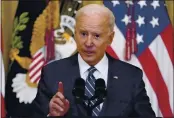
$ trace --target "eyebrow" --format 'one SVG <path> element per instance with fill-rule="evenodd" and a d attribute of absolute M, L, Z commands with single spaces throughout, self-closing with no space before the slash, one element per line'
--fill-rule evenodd
<path fill-rule="evenodd" d="M 100 31 L 90 31 L 90 33 L 95 34 L 102 34 L 104 32 Z M 83 28 L 79 28 L 79 31 L 83 31 L 88 32 L 87 30 Z"/>

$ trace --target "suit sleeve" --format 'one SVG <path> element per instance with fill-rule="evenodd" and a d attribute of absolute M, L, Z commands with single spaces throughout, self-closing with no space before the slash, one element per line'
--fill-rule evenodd
<path fill-rule="evenodd" d="M 144 82 L 142 78 L 143 73 L 142 73 L 141 69 L 139 73 L 140 74 L 136 74 L 138 81 L 139 82 L 135 85 L 134 98 L 134 109 L 137 115 L 140 116 L 155 117 L 155 114 L 151 106 L 149 98 L 147 95 Z"/>
<path fill-rule="evenodd" d="M 47 81 L 49 80 L 49 79 L 46 74 L 46 71 L 45 73 L 43 68 L 40 81 L 38 86 L 38 90 L 35 100 L 33 102 L 34 110 L 34 114 L 33 116 L 37 117 L 41 116 L 45 116 L 46 117 L 49 113 L 49 103 L 53 95 L 51 94 L 49 90 Z"/>
<path fill-rule="evenodd" d="M 50 87 L 52 87 L 52 84 L 50 80 L 50 76 L 47 75 L 47 71 L 43 68 L 42 70 L 41 79 L 38 86 L 38 90 L 35 100 L 33 102 L 34 110 L 33 117 L 48 117 L 49 115 L 49 103 L 52 98 L 54 95 L 55 94 L 51 92 Z M 71 105 L 69 111 L 63 116 L 66 117 L 71 116 L 72 112 Z"/>

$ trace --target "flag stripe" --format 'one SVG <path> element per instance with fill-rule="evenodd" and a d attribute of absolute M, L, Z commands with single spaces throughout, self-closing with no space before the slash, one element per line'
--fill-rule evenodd
<path fill-rule="evenodd" d="M 107 53 L 111 55 L 113 58 L 118 59 L 118 57 L 114 51 L 111 47 L 112 46 L 108 46 L 106 52 L 107 50 Z"/>
<path fill-rule="evenodd" d="M 1 99 L 0 103 L 1 105 L 1 109 L 0 113 L 1 117 L 5 117 L 6 116 L 5 107 L 5 100 L 4 102 L 5 94 L 5 72 L 4 68 L 3 55 L 3 42 L 2 31 L 2 27 L 0 33 L 1 33 L 0 48 L 0 86 L 1 98 L 0 99 Z"/>
<path fill-rule="evenodd" d="M 36 72 L 35 70 L 35 75 L 34 73 L 30 80 L 33 82 L 35 82 L 38 77 L 40 77 L 41 73 L 41 70 L 43 66 L 41 66 Z"/>
<path fill-rule="evenodd" d="M 41 56 L 40 56 L 33 61 L 32 62 L 29 68 L 29 72 L 31 72 L 38 64 L 42 62 L 43 58 L 42 54 Z"/>
<path fill-rule="evenodd" d="M 169 54 L 169 56 L 173 64 L 174 64 L 173 56 L 174 56 L 173 54 L 174 48 L 173 42 L 174 44 L 173 40 L 174 42 L 173 38 L 174 38 L 172 26 L 170 23 L 164 30 L 164 31 L 160 33 L 160 34 L 165 45 L 165 47 L 167 50 Z"/>
<path fill-rule="evenodd" d="M 34 73 L 43 66 L 44 62 L 42 61 L 38 63 L 36 67 L 35 65 L 35 68 L 32 68 L 34 69 L 29 71 L 29 75 L 30 77 L 34 76 Z"/>
<path fill-rule="evenodd" d="M 115 24 L 114 29 L 115 33 L 114 38 L 111 44 L 112 49 L 115 53 L 116 56 L 117 54 L 117 58 L 121 60 L 124 60 L 124 55 L 125 49 L 122 47 L 125 47 L 125 43 L 126 43 L 125 39 L 123 35 L 120 31 L 116 25 Z"/>
<path fill-rule="evenodd" d="M 40 80 L 40 78 L 37 78 L 36 84 L 37 83 L 38 84 Z"/>
<path fill-rule="evenodd" d="M 32 69 L 30 69 L 30 72 L 32 72 L 35 67 L 40 63 L 44 62 L 44 59 L 41 59 L 35 66 L 34 65 Z M 40 67 L 40 68 L 35 71 L 34 72 L 30 77 L 31 78 L 33 78 L 34 75 L 35 77 L 35 75 L 38 71 L 42 69 L 43 66 Z"/>
<path fill-rule="evenodd" d="M 113 50 L 117 55 L 119 59 L 126 62 L 134 65 L 138 67 L 143 70 L 143 81 L 144 79 L 146 89 L 149 97 L 150 97 L 150 102 L 151 100 L 152 107 L 157 116 L 160 116 L 159 113 L 160 112 L 159 105 L 158 103 L 156 94 L 151 85 L 150 82 L 147 77 L 146 72 L 145 74 L 141 64 L 140 63 L 138 59 L 135 55 L 132 55 L 131 60 L 129 61 L 125 61 L 124 58 L 124 44 L 126 41 L 124 38 L 123 34 L 119 31 L 117 26 L 115 25 L 114 29 L 117 35 L 114 36 L 114 39 L 111 45 L 111 46 Z"/>
<path fill-rule="evenodd" d="M 3 97 L 5 96 L 5 73 L 3 59 L 1 51 L 0 54 L 0 68 L 1 66 L 0 71 L 0 75 L 1 79 L 0 77 L 0 83 L 1 89 L 0 90 Z"/>
<path fill-rule="evenodd" d="M 31 69 L 29 70 L 33 70 L 33 67 L 34 69 L 38 62 L 39 61 L 44 57 L 41 51 L 39 54 L 39 57 L 38 55 L 36 59 L 32 59 L 32 63 L 31 63 L 29 68 Z"/>
<path fill-rule="evenodd" d="M 34 80 L 34 83 L 38 82 L 40 79 L 40 75 L 38 78 Z"/>
<path fill-rule="evenodd" d="M 29 76 L 32 76 L 35 71 L 36 71 L 43 66 L 44 62 L 42 62 L 38 64 L 29 74 Z M 35 81 L 31 78 L 30 77 L 31 81 Z"/>
<path fill-rule="evenodd" d="M 142 53 L 145 53 L 139 56 L 139 60 L 151 84 L 151 85 L 155 92 L 156 93 L 160 108 L 162 112 L 163 116 L 168 116 L 168 117 L 170 116 L 171 118 L 172 114 L 172 113 L 169 102 L 168 99 L 169 101 L 169 95 L 167 89 L 167 87 L 161 75 L 160 71 L 154 58 L 153 57 L 152 53 L 150 52 L 149 48 L 145 48 L 147 49 Z M 148 55 L 148 59 L 147 57 Z M 152 68 L 149 68 L 150 67 Z"/>
<path fill-rule="evenodd" d="M 4 98 L 1 93 L 1 118 L 5 117 L 5 105 Z"/>
<path fill-rule="evenodd" d="M 166 85 L 167 85 L 167 89 L 170 94 L 169 93 L 169 98 L 170 99 L 166 100 L 170 102 L 171 109 L 173 110 L 173 65 L 170 59 L 169 54 L 167 51 L 167 48 L 166 48 L 160 35 L 157 36 L 157 37 L 152 43 L 149 47 L 150 50 L 153 55 L 153 57 L 156 61 L 158 65 L 160 71 L 163 79 Z M 157 52 L 161 49 L 164 49 L 159 52 L 161 53 L 155 53 Z"/>
<path fill-rule="evenodd" d="M 40 80 L 41 75 L 41 71 L 45 63 L 44 55 L 43 50 L 45 48 L 42 48 L 38 50 L 33 58 L 32 57 L 32 62 L 29 69 L 30 82 L 38 84 Z"/>
<path fill-rule="evenodd" d="M 40 51 L 39 51 L 33 56 L 32 61 L 32 62 L 40 56 L 41 56 L 42 52 Z"/>

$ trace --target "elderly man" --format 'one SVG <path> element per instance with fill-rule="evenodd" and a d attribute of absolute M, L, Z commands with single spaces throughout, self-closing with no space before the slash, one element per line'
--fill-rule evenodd
<path fill-rule="evenodd" d="M 106 84 L 107 88 L 107 95 L 105 101 L 92 110 L 92 116 L 155 116 L 155 114 L 151 107 L 148 96 L 147 96 L 144 83 L 142 79 L 142 71 L 138 68 L 134 66 L 121 61 L 115 59 L 110 56 L 105 52 L 107 47 L 111 44 L 114 36 L 114 27 L 115 19 L 113 13 L 107 8 L 101 5 L 93 4 L 89 5 L 85 6 L 78 11 L 76 15 L 75 38 L 77 46 L 78 53 L 68 58 L 57 61 L 52 62 L 48 64 L 44 67 L 38 89 L 38 93 L 34 102 L 36 110 L 35 111 L 37 115 L 46 116 L 84 116 L 88 115 L 82 109 L 82 107 L 77 106 L 74 100 L 72 93 L 73 86 L 76 78 L 82 77 L 85 81 L 85 94 L 91 96 L 94 94 L 94 81 L 99 78 L 103 78 Z M 89 79 L 92 77 L 94 79 Z"/>

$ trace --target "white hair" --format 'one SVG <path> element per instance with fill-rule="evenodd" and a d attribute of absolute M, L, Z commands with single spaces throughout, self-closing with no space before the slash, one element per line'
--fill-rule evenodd
<path fill-rule="evenodd" d="M 86 14 L 104 14 L 108 16 L 109 20 L 109 26 L 112 31 L 113 31 L 115 23 L 115 18 L 113 12 L 103 5 L 97 4 L 90 4 L 88 5 L 87 5 L 79 9 L 76 14 L 75 18 L 76 22 L 80 16 Z"/>

